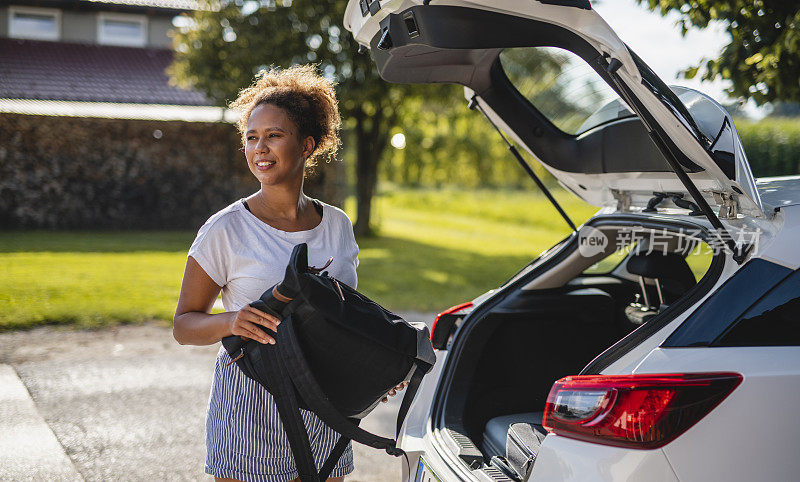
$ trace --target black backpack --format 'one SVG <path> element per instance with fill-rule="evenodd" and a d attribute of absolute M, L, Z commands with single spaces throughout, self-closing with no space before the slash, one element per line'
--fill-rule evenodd
<path fill-rule="evenodd" d="M 348 286 L 307 264 L 307 245 L 303 243 L 294 247 L 283 281 L 264 293 L 252 306 L 279 317 L 282 321 L 277 333 L 266 330 L 276 341 L 276 345 L 266 345 L 236 336 L 223 337 L 223 346 L 243 372 L 266 388 L 273 396 L 293 453 L 301 481 L 325 481 L 351 440 L 386 451 L 397 457 L 405 452 L 396 447 L 396 440 L 375 435 L 358 427 L 361 418 L 367 415 L 393 387 L 407 380 L 409 384 L 397 416 L 397 436 L 422 378 L 434 365 L 435 359 L 428 328 L 422 323 L 410 324 Z M 318 473 L 316 468 L 307 433 L 299 412 L 300 407 L 311 411 L 341 436 Z"/>

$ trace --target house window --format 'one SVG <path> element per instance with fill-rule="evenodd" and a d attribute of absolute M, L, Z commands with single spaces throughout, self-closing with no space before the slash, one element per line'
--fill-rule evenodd
<path fill-rule="evenodd" d="M 60 36 L 60 11 L 56 9 L 25 7 L 18 7 L 14 6 L 9 8 L 9 37 L 42 40 L 59 40 Z"/>
<path fill-rule="evenodd" d="M 108 45 L 142 47 L 146 45 L 147 35 L 147 22 L 145 16 L 137 15 L 115 14 L 101 13 L 98 17 L 98 43 Z"/>

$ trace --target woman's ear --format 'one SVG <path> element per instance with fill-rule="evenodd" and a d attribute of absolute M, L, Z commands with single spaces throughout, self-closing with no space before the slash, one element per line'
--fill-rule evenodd
<path fill-rule="evenodd" d="M 315 150 L 316 144 L 312 136 L 307 136 L 303 142 L 303 150 L 302 152 L 303 158 L 307 160 Z"/>

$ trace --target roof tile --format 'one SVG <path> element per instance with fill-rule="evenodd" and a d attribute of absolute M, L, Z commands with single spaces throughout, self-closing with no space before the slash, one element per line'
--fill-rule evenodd
<path fill-rule="evenodd" d="M 206 1 L 196 0 L 82 0 L 94 3 L 116 5 L 136 6 L 176 10 L 206 10 L 215 8 L 214 4 Z"/>
<path fill-rule="evenodd" d="M 172 60 L 172 51 L 164 49 L 121 47 L 0 38 L 0 98 L 83 101 L 94 102 L 115 102 L 186 105 L 212 105 L 201 92 L 170 86 L 165 70 Z"/>

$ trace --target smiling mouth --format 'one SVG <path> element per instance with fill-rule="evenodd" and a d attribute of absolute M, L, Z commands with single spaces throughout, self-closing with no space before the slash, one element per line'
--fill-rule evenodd
<path fill-rule="evenodd" d="M 258 161 L 254 164 L 258 167 L 265 167 L 273 165 L 277 162 L 275 161 Z"/>

